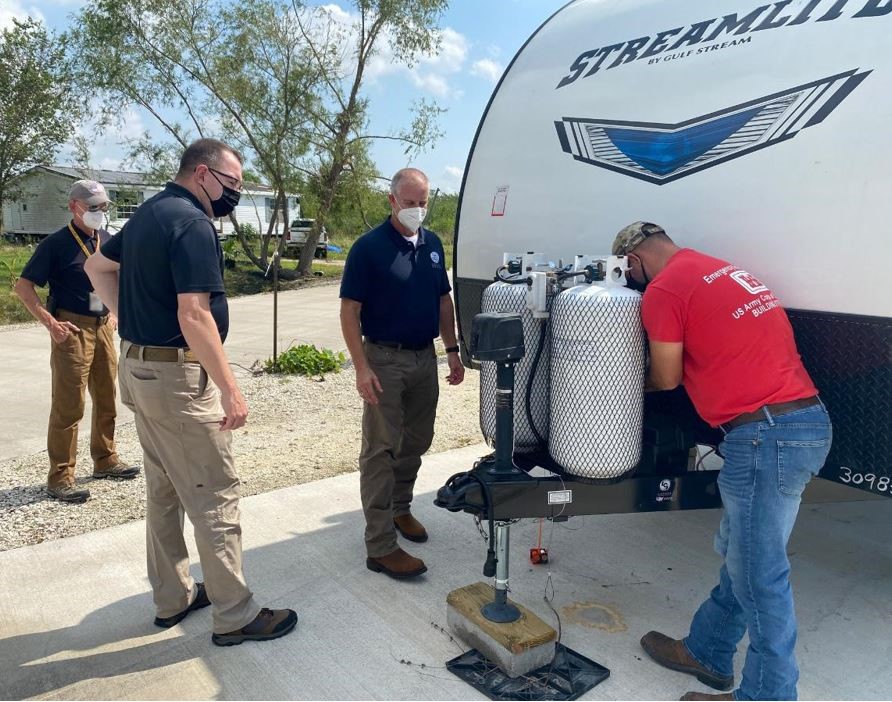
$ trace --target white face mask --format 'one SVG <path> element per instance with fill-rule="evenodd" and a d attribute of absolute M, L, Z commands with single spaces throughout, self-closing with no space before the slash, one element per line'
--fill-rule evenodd
<path fill-rule="evenodd" d="M 418 231 L 427 213 L 427 209 L 420 207 L 415 207 L 411 208 L 403 208 L 398 213 L 398 220 L 409 230 L 414 232 Z"/>
<path fill-rule="evenodd" d="M 101 211 L 88 211 L 83 212 L 82 219 L 86 226 L 91 229 L 100 229 L 104 223 L 105 217 L 105 213 Z"/>
<path fill-rule="evenodd" d="M 398 211 L 397 216 L 398 220 L 408 229 L 413 232 L 418 232 L 419 229 L 427 214 L 427 208 L 421 207 L 412 207 L 408 208 L 402 208 Z M 400 204 L 397 199 L 397 204 Z"/>

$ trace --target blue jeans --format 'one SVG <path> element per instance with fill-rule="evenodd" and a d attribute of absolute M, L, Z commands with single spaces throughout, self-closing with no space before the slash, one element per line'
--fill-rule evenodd
<path fill-rule="evenodd" d="M 740 684 L 733 695 L 739 700 L 796 700 L 799 672 L 794 653 L 797 631 L 786 546 L 798 513 L 801 495 L 807 483 L 822 468 L 832 441 L 832 426 L 822 403 L 773 418 L 768 412 L 765 420 L 742 425 L 727 433 L 719 449 L 726 459 L 717 479 L 725 511 L 714 546 L 724 560 L 718 584 L 695 614 L 685 645 L 695 659 L 718 675 L 733 676 L 733 655 L 746 630 L 750 639 Z"/>

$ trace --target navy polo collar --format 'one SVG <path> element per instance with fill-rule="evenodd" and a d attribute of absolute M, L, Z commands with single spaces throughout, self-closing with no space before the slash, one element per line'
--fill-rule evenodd
<path fill-rule="evenodd" d="M 388 229 L 388 234 L 393 242 L 400 248 L 405 249 L 406 247 L 413 248 L 418 248 L 425 244 L 424 228 L 420 226 L 418 236 L 419 236 L 417 246 L 413 247 L 410 241 L 397 230 L 389 216 L 386 220 L 385 224 Z"/>
<path fill-rule="evenodd" d="M 206 214 L 205 210 L 200 200 L 190 191 L 186 188 L 172 181 L 171 181 L 166 184 L 166 189 L 176 196 L 184 197 L 186 199 L 192 202 L 192 204 L 202 212 Z"/>
<path fill-rule="evenodd" d="M 94 237 L 88 234 L 87 234 L 76 225 L 73 218 L 70 223 L 72 228 L 80 237 L 84 242 L 94 242 Z M 98 237 L 99 229 L 98 229 L 94 231 L 96 231 Z"/>

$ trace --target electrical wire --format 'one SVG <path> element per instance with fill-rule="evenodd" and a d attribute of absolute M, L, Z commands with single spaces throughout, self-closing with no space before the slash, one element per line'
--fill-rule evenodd
<path fill-rule="evenodd" d="M 716 453 L 716 447 L 713 446 L 706 452 L 702 454 L 703 455 L 698 455 L 698 459 L 695 464 L 694 471 L 699 471 L 701 466 L 704 459 L 710 455 Z M 699 454 L 699 448 L 697 453 Z"/>

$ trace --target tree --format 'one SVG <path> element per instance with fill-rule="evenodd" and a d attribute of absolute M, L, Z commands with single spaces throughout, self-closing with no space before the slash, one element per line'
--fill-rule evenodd
<path fill-rule="evenodd" d="M 21 184 L 15 180 L 34 165 L 51 163 L 58 149 L 66 140 L 80 119 L 81 109 L 71 109 L 75 99 L 69 64 L 65 56 L 65 41 L 47 32 L 44 26 L 33 18 L 22 21 L 13 18 L 13 26 L 0 32 L 0 114 L 0 212 L 4 202 L 18 198 L 21 194 Z"/>
<path fill-rule="evenodd" d="M 419 103 L 413 124 L 402 133 L 375 135 L 367 132 L 367 102 L 361 91 L 369 60 L 388 44 L 396 60 L 410 64 L 418 54 L 437 50 L 439 39 L 436 24 L 448 0 L 354 0 L 357 16 L 351 24 L 340 23 L 328 8 L 303 6 L 296 0 L 257 0 L 248 4 L 225 0 L 93 0 L 80 13 L 78 21 L 78 63 L 103 88 L 152 114 L 174 141 L 184 147 L 194 136 L 217 136 L 240 146 L 260 175 L 274 188 L 284 222 L 273 222 L 263 237 L 260 253 L 255 256 L 236 222 L 236 230 L 248 257 L 263 269 L 267 268 L 267 248 L 278 223 L 289 227 L 285 193 L 299 191 L 318 202 L 316 227 L 302 250 L 300 274 L 309 274 L 318 235 L 342 190 L 369 184 L 377 174 L 368 157 L 368 140 L 379 138 L 400 139 L 410 151 L 428 146 L 436 136 L 435 119 L 440 110 L 434 103 Z M 136 149 L 144 155 L 166 153 L 143 139 Z"/>
<path fill-rule="evenodd" d="M 296 20 L 314 62 L 323 77 L 320 105 L 312 111 L 311 148 L 301 167 L 319 202 L 314 230 L 303 246 L 299 270 L 301 275 L 308 275 L 319 233 L 326 223 L 345 180 L 355 180 L 358 172 L 358 155 L 364 153 L 366 142 L 375 139 L 396 139 L 405 143 L 407 156 L 430 147 L 439 136 L 436 120 L 441 110 L 434 102 L 422 101 L 415 105 L 415 116 L 411 125 L 398 134 L 377 135 L 368 132 L 367 99 L 362 93 L 369 61 L 386 46 L 391 50 L 394 59 L 411 67 L 421 54 L 437 53 L 440 39 L 438 23 L 448 4 L 448 0 L 352 0 L 356 15 L 349 25 L 339 24 L 328 7 L 303 9 L 293 0 Z M 341 60 L 332 65 L 331 57 L 338 55 Z"/>
<path fill-rule="evenodd" d="M 315 101 L 314 87 L 319 79 L 317 64 L 310 61 L 293 21 L 291 6 L 279 0 L 257 0 L 251 3 L 214 3 L 202 0 L 93 0 L 78 16 L 78 63 L 100 86 L 129 105 L 137 105 L 150 113 L 181 149 L 196 137 L 217 136 L 244 150 L 253 166 L 274 190 L 284 222 L 271 222 L 257 255 L 233 215 L 232 219 L 245 253 L 262 271 L 268 268 L 269 246 L 278 223 L 287 225 L 287 192 L 295 190 L 301 180 L 295 164 L 306 149 L 307 108 Z M 131 155 L 147 157 L 150 163 L 165 169 L 170 167 L 171 144 L 158 144 L 147 134 L 132 143 Z M 285 243 L 285 236 L 279 238 L 280 253 Z"/>

